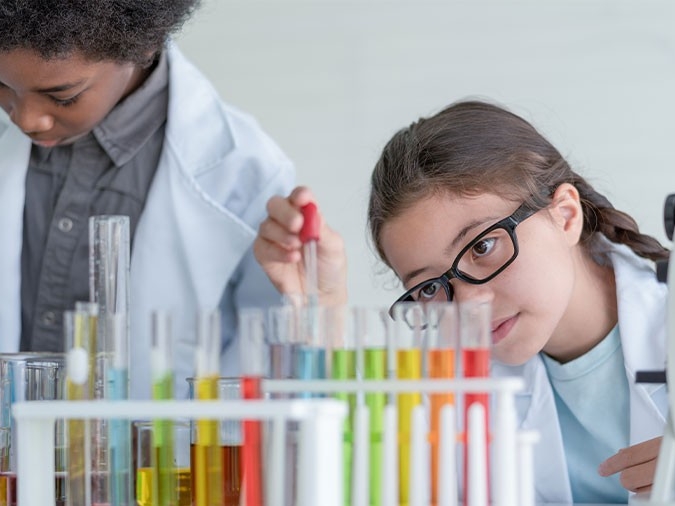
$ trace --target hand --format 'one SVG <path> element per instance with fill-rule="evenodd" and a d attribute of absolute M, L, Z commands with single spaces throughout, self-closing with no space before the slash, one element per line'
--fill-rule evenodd
<path fill-rule="evenodd" d="M 651 491 L 656 467 L 656 463 L 661 443 L 661 436 L 623 449 L 600 464 L 598 471 L 601 476 L 610 476 L 620 471 L 620 482 L 622 486 L 630 491 L 639 493 Z"/>
<path fill-rule="evenodd" d="M 274 196 L 267 203 L 268 218 L 261 223 L 253 248 L 255 257 L 274 285 L 282 294 L 305 294 L 305 272 L 302 254 L 303 245 L 298 237 L 303 225 L 303 216 L 299 208 L 315 200 L 310 190 L 304 187 L 298 187 L 286 198 Z M 321 224 L 317 246 L 318 284 L 320 303 L 327 305 L 343 305 L 347 303 L 346 258 L 343 241 L 340 235 L 328 227 L 318 211 L 318 218 Z"/>

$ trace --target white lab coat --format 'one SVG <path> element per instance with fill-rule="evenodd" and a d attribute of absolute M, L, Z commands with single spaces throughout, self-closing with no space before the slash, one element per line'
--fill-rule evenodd
<path fill-rule="evenodd" d="M 653 269 L 649 262 L 635 255 L 627 246 L 613 244 L 611 256 L 616 278 L 619 324 L 630 402 L 630 446 L 663 434 L 668 408 L 667 392 L 664 385 L 635 383 L 635 372 L 642 370 L 661 370 L 665 369 L 666 345 L 666 310 L 667 288 L 665 284 L 658 283 Z M 561 503 L 572 503 L 572 496 L 562 439 L 553 392 L 541 357 L 537 355 L 522 366 L 511 367 L 500 364 L 493 364 L 492 374 L 496 376 L 513 375 L 522 376 L 526 383 L 525 390 L 516 398 L 521 429 L 539 431 L 541 438 L 534 450 L 536 502 Z M 613 423 L 609 419 L 601 423 Z M 589 306 L 589 311 L 596 310 Z M 602 419 L 600 412 L 597 419 Z"/>
<path fill-rule="evenodd" d="M 195 318 L 198 309 L 221 307 L 224 316 L 222 374 L 237 374 L 238 348 L 235 338 L 236 309 L 245 306 L 268 305 L 278 300 L 278 295 L 253 258 L 251 248 L 259 223 L 265 218 L 265 203 L 273 194 L 287 194 L 293 186 L 294 170 L 288 159 L 251 117 L 221 102 L 212 86 L 181 54 L 171 43 L 168 49 L 169 77 L 169 103 L 165 138 L 158 167 L 136 230 L 131 258 L 131 371 L 131 395 L 135 398 L 149 398 L 150 392 L 150 312 L 157 309 L 171 310 L 177 397 L 186 396 L 186 377 L 194 374 Z M 0 352 L 18 351 L 20 335 L 20 270 L 25 182 L 31 143 L 5 116 L 0 116 L 0 229 L 2 236 L 0 247 Z"/>

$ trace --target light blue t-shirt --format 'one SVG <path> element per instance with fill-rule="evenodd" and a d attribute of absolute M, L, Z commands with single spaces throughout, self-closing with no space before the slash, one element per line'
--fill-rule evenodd
<path fill-rule="evenodd" d="M 629 446 L 629 394 L 619 330 L 617 325 L 603 340 L 587 353 L 563 365 L 542 353 L 549 379 L 553 388 L 570 479 L 574 503 L 628 503 L 628 493 L 620 484 L 618 474 L 608 477 L 601 477 L 597 471 L 599 464 L 622 448 Z"/>

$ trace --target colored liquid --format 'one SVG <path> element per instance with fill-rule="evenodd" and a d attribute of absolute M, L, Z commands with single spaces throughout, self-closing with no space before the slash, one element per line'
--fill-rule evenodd
<path fill-rule="evenodd" d="M 271 379 L 289 379 L 293 377 L 293 361 L 292 346 L 289 344 L 271 344 L 270 347 Z M 279 393 L 273 393 L 271 398 L 288 398 L 289 394 Z"/>
<path fill-rule="evenodd" d="M 486 438 L 486 462 L 489 462 L 488 430 L 489 410 L 489 395 L 486 393 L 465 393 L 464 414 L 465 442 L 463 459 L 465 472 L 464 475 L 464 490 L 468 492 L 468 431 L 468 411 L 470 406 L 475 403 L 483 404 L 485 416 Z M 463 372 L 465 377 L 489 377 L 489 372 L 490 350 L 486 348 L 464 348 L 461 352 Z M 467 494 L 465 493 L 464 504 L 467 505 Z M 486 486 L 489 492 L 489 477 Z"/>
<path fill-rule="evenodd" d="M 262 478 L 261 474 L 262 470 L 261 455 L 262 446 L 261 429 L 261 421 L 244 420 L 243 425 L 244 441 L 243 450 L 243 471 L 244 487 L 246 491 L 246 506 L 262 506 Z M 261 382 L 261 377 L 241 377 L 242 397 L 245 399 L 262 399 Z"/>
<path fill-rule="evenodd" d="M 369 457 L 370 475 L 370 505 L 375 506 L 382 506 L 382 474 L 383 464 L 382 460 L 384 421 L 384 410 L 386 403 L 386 393 L 367 393 L 366 398 L 366 403 L 369 409 L 370 419 L 370 453 Z M 384 348 L 369 348 L 364 350 L 364 377 L 368 380 L 381 380 L 387 378 L 387 354 Z"/>
<path fill-rule="evenodd" d="M 0 474 L 0 506 L 15 506 L 17 502 L 16 474 L 12 473 L 4 472 Z"/>
<path fill-rule="evenodd" d="M 440 413 L 443 406 L 447 404 L 454 404 L 454 395 L 451 393 L 430 394 L 430 402 L 431 418 L 429 439 L 431 446 L 431 480 L 432 488 L 431 495 L 433 504 L 437 503 L 439 453 L 440 431 Z M 427 355 L 428 377 L 438 379 L 450 379 L 455 377 L 455 353 L 454 349 L 430 349 Z"/>
<path fill-rule="evenodd" d="M 0 506 L 17 506 L 17 478 L 15 473 L 5 472 L 0 472 Z M 65 506 L 66 502 L 66 483 L 67 477 L 65 472 L 55 472 L 55 502 L 56 506 Z"/>
<path fill-rule="evenodd" d="M 222 503 L 218 503 L 217 506 L 239 506 L 242 483 L 242 446 L 222 446 L 218 448 L 223 464 L 221 468 L 222 473 L 219 482 L 221 489 Z M 191 457 L 191 486 L 193 494 L 193 504 L 197 504 L 194 497 L 199 476 L 194 472 L 200 449 L 197 445 L 192 444 L 190 449 Z"/>
<path fill-rule="evenodd" d="M 294 379 L 310 380 L 315 379 L 326 379 L 325 349 L 321 348 L 304 346 L 298 346 L 294 348 Z M 322 394 L 314 394 L 303 392 L 299 392 L 297 397 L 302 398 L 320 397 Z"/>
<path fill-rule="evenodd" d="M 174 467 L 174 429 L 173 422 L 169 420 L 153 420 L 153 443 L 155 455 L 154 465 L 157 470 L 157 505 L 175 504 L 175 492 L 179 486 L 175 481 L 181 477 Z M 173 378 L 171 374 L 167 374 L 153 382 L 152 388 L 153 392 L 153 399 L 158 400 L 173 399 Z M 188 485 L 188 492 L 191 490 Z"/>
<path fill-rule="evenodd" d="M 414 407 L 421 403 L 421 395 L 417 392 L 398 394 L 398 419 L 399 441 L 399 487 L 401 504 L 409 504 L 409 484 L 411 448 L 412 414 Z M 420 349 L 398 349 L 397 354 L 397 379 L 421 379 L 421 361 L 422 355 Z"/>
<path fill-rule="evenodd" d="M 221 506 L 223 499 L 223 456 L 219 442 L 219 423 L 214 420 L 197 420 L 196 444 L 191 445 L 192 488 L 194 495 L 194 506 Z M 218 378 L 214 376 L 195 379 L 196 389 L 196 397 L 200 400 L 213 400 L 218 398 Z"/>
<path fill-rule="evenodd" d="M 156 474 L 153 468 L 139 468 L 137 471 L 136 492 L 136 501 L 139 506 L 191 506 L 192 501 L 191 492 L 191 473 L 189 468 L 174 468 L 171 472 L 175 485 L 175 489 L 166 496 L 164 500 L 159 500 L 155 496 L 154 490 L 156 485 L 155 480 Z"/>
<path fill-rule="evenodd" d="M 353 440 L 355 400 L 355 395 L 341 392 L 335 393 L 335 398 L 342 400 L 347 402 L 349 407 L 349 415 L 345 420 L 343 431 L 343 447 L 344 495 L 344 499 L 346 506 L 351 503 L 352 472 L 353 456 Z M 340 349 L 332 351 L 332 375 L 333 379 L 347 380 L 356 378 L 356 352 L 352 349 Z"/>
<path fill-rule="evenodd" d="M 110 498 L 112 506 L 122 506 L 132 503 L 131 437 L 131 426 L 129 420 L 111 419 L 109 423 L 109 451 L 111 471 L 110 476 Z M 111 400 L 124 400 L 128 398 L 128 369 L 110 367 L 108 371 L 108 387 L 107 398 Z"/>

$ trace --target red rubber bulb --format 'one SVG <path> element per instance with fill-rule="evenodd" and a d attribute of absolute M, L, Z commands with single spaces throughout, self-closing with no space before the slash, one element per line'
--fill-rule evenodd
<path fill-rule="evenodd" d="M 300 239 L 303 244 L 312 240 L 317 241 L 319 240 L 319 229 L 320 225 L 317 211 L 317 207 L 313 202 L 301 207 L 301 211 L 304 219 L 303 226 L 300 232 Z"/>

